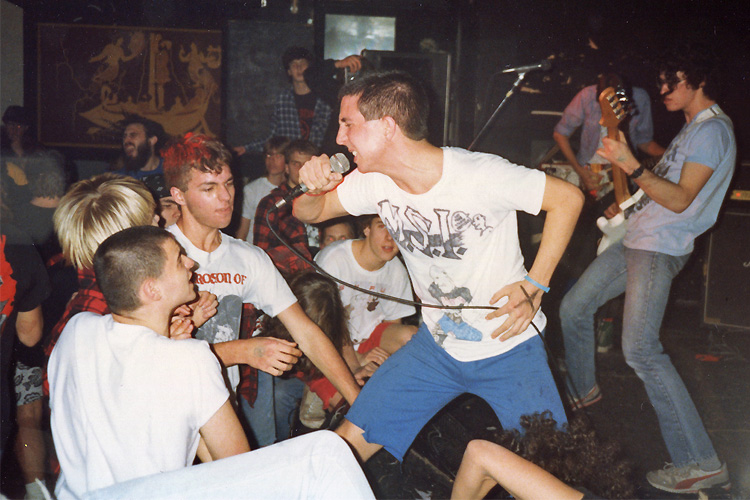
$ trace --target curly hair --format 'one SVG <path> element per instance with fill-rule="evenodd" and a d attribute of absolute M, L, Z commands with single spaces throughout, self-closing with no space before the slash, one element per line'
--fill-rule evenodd
<path fill-rule="evenodd" d="M 347 322 L 347 314 L 340 297 L 338 287 L 334 281 L 314 271 L 304 271 L 293 276 L 289 282 L 289 286 L 306 314 L 329 338 L 337 351 L 340 355 L 344 346 L 351 343 Z M 271 318 L 262 329 L 261 335 L 294 341 L 290 334 L 278 318 Z M 303 355 L 294 367 L 304 373 L 311 379 L 322 376 L 309 359 Z"/>
<path fill-rule="evenodd" d="M 580 416 L 575 417 L 560 429 L 548 411 L 523 416 L 520 421 L 523 432 L 512 430 L 506 431 L 494 441 L 499 444 L 550 473 L 568 485 L 584 487 L 599 496 L 606 498 L 635 498 L 634 482 L 629 478 L 632 474 L 632 466 L 624 459 L 620 445 L 616 442 L 600 440 L 588 420 Z"/>
<path fill-rule="evenodd" d="M 664 79 L 669 85 L 671 92 L 679 81 L 677 73 L 681 72 L 685 75 L 686 82 L 692 89 L 698 89 L 703 83 L 703 94 L 710 99 L 716 101 L 721 97 L 721 71 L 717 56 L 707 45 L 700 43 L 684 43 L 674 47 L 663 54 L 657 62 L 659 73 L 664 75 Z"/>

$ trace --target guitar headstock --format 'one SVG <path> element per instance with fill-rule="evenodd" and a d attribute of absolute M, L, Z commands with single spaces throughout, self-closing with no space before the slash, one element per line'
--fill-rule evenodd
<path fill-rule="evenodd" d="M 603 126 L 609 128 L 616 128 L 629 115 L 631 104 L 624 90 L 620 87 L 616 89 L 609 87 L 601 92 L 598 99 L 602 113 L 602 117 L 599 123 Z"/>

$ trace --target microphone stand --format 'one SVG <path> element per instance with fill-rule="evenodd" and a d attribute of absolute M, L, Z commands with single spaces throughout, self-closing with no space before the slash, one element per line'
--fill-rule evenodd
<path fill-rule="evenodd" d="M 516 89 L 523 80 L 525 78 L 526 72 L 520 72 L 511 89 L 507 93 L 492 115 L 488 120 L 467 149 L 474 152 L 474 148 L 496 118 L 508 99 L 512 96 Z"/>

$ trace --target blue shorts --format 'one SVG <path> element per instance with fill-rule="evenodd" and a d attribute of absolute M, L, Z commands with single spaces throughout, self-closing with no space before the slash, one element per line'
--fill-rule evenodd
<path fill-rule="evenodd" d="M 567 422 L 561 400 L 547 363 L 547 358 L 542 341 L 539 337 L 532 338 L 508 352 L 478 361 L 464 362 L 456 360 L 435 342 L 423 323 L 410 341 L 390 357 L 375 373 L 365 386 L 345 417 L 364 431 L 363 437 L 369 442 L 380 444 L 400 461 L 421 429 L 444 406 L 463 393 L 471 393 L 484 399 L 493 408 L 504 429 L 519 428 L 520 416 L 548 410 L 559 425 Z"/>

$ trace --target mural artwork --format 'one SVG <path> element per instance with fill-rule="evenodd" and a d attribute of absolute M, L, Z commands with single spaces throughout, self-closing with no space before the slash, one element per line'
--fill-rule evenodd
<path fill-rule="evenodd" d="M 222 55 L 220 31 L 182 30 L 124 27 L 112 27 L 48 24 L 40 24 L 38 42 L 38 124 L 40 142 L 52 146 L 119 147 L 122 133 L 119 123 L 128 115 L 140 115 L 161 124 L 168 134 L 175 136 L 191 131 L 216 137 L 221 134 L 221 73 Z"/>

